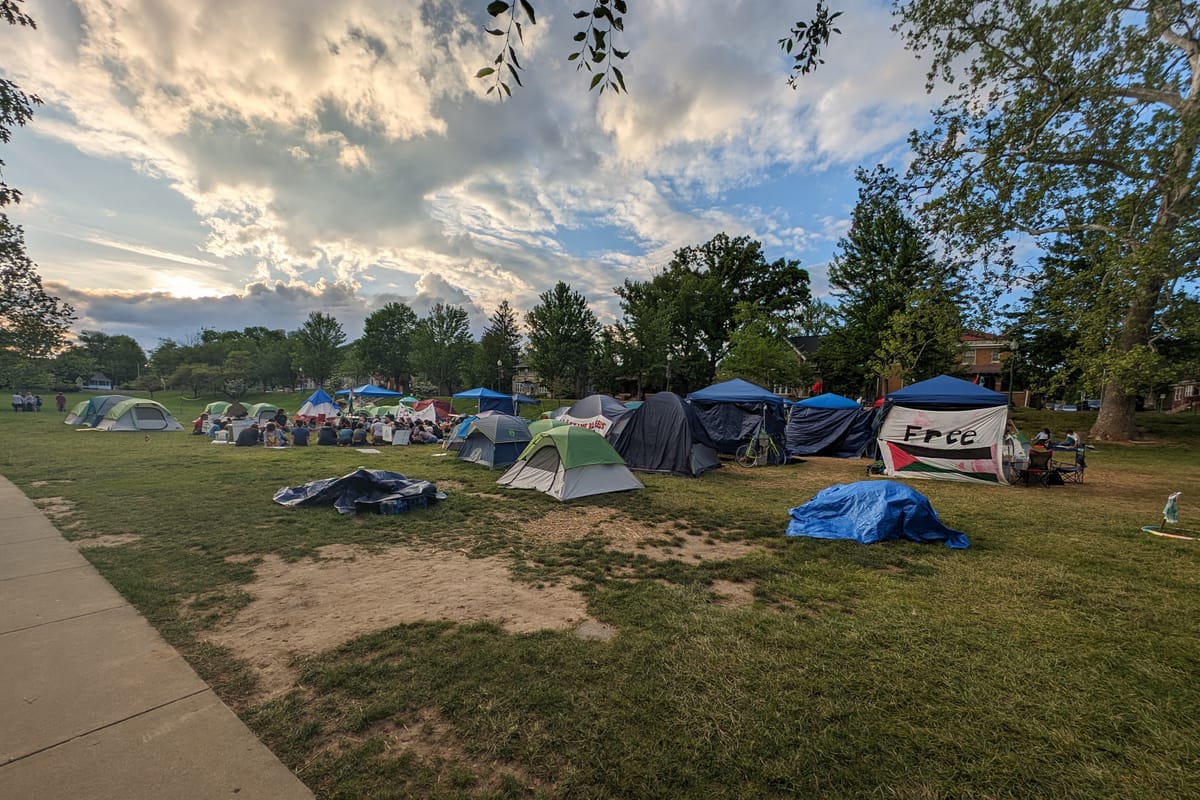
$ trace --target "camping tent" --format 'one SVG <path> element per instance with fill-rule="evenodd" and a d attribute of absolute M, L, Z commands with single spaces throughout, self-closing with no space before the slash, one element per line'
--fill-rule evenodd
<path fill-rule="evenodd" d="M 460 449 L 459 459 L 483 465 L 492 468 L 509 466 L 515 462 L 532 438 L 525 422 L 518 417 L 502 414 L 496 414 L 477 418 L 470 425 Z"/>
<path fill-rule="evenodd" d="M 783 445 L 786 403 L 782 398 L 756 385 L 740 379 L 732 379 L 689 394 L 687 399 L 695 409 L 701 426 L 719 453 L 733 454 L 755 434 L 760 425 L 764 425 L 768 434 L 775 440 L 780 452 L 784 452 Z"/>
<path fill-rule="evenodd" d="M 1003 466 L 1003 446 L 1007 417 L 1007 399 L 1005 395 L 947 375 L 942 375 L 907 387 L 887 395 L 877 439 L 886 474 L 893 476 L 991 483 L 1006 483 Z"/>
<path fill-rule="evenodd" d="M 296 416 L 302 418 L 319 418 L 323 416 L 329 418 L 337 416 L 340 412 L 340 408 L 335 403 L 332 397 L 321 388 L 317 388 L 309 397 L 299 409 Z"/>
<path fill-rule="evenodd" d="M 278 405 L 271 403 L 262 403 L 253 404 L 247 408 L 247 417 L 263 425 L 274 418 L 279 409 Z"/>
<path fill-rule="evenodd" d="M 696 477 L 706 471 L 720 466 L 716 452 L 696 417 L 695 410 L 674 393 L 663 391 L 653 395 L 626 418 L 620 432 L 614 435 L 612 444 L 630 469 L 666 473 L 688 477 Z"/>
<path fill-rule="evenodd" d="M 611 445 L 595 432 L 581 427 L 565 425 L 538 434 L 521 454 L 519 460 L 498 479 L 497 484 L 518 489 L 536 489 L 563 501 L 596 494 L 644 488 L 628 469 Z"/>
<path fill-rule="evenodd" d="M 118 404 L 132 398 L 124 395 L 97 395 L 85 401 L 78 403 L 67 416 L 64 421 L 67 425 L 90 426 L 95 427 L 110 409 Z"/>
<path fill-rule="evenodd" d="M 460 420 L 451 430 L 449 434 L 445 438 L 442 444 L 443 449 L 456 452 L 461 450 L 465 439 L 472 423 L 479 418 L 475 415 L 468 415 Z"/>
<path fill-rule="evenodd" d="M 528 426 L 531 437 L 551 428 L 558 427 L 565 425 L 566 423 L 556 420 L 546 418 L 542 418 L 529 423 Z"/>
<path fill-rule="evenodd" d="M 140 398 L 129 398 L 111 407 L 95 426 L 96 430 L 113 431 L 138 431 L 143 432 L 166 431 L 181 431 L 182 427 L 164 406 L 152 400 Z"/>
<path fill-rule="evenodd" d="M 849 458 L 860 456 L 872 440 L 875 413 L 873 409 L 864 409 L 855 401 L 829 392 L 796 402 L 788 418 L 785 434 L 786 452 L 791 457 L 814 456 L 826 456 Z"/>
<path fill-rule="evenodd" d="M 621 425 L 621 420 L 633 411 L 609 395 L 593 394 L 578 401 L 564 413 L 555 418 L 568 424 L 593 430 L 606 438 L 613 434 Z"/>
<path fill-rule="evenodd" d="M 225 414 L 230 405 L 228 401 L 215 401 L 205 405 L 204 412 L 209 414 L 210 418 L 218 419 Z"/>

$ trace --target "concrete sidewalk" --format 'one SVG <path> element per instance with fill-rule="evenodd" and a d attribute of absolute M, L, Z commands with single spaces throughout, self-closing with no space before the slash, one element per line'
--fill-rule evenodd
<path fill-rule="evenodd" d="M 33 503 L 10 482 L 0 476 L 0 798 L 116 800 L 218 798 L 287 800 L 313 797 L 310 791 L 260 742 L 184 661 L 60 534 Z"/>

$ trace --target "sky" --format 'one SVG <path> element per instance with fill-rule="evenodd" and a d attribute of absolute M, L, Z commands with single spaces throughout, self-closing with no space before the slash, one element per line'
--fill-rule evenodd
<path fill-rule="evenodd" d="M 43 100 L 33 121 L 0 150 L 6 183 L 25 192 L 21 205 L 8 208 L 48 289 L 76 308 L 78 329 L 130 335 L 150 349 L 163 337 L 186 343 L 202 329 L 298 328 L 312 310 L 334 315 L 352 341 L 366 316 L 389 301 L 404 301 L 422 315 L 437 301 L 465 307 L 477 336 L 501 299 L 524 313 L 560 279 L 584 295 L 602 323 L 621 315 L 613 286 L 654 277 L 678 247 L 703 243 L 720 232 L 759 239 L 768 260 L 795 258 L 810 272 L 815 296 L 827 296 L 826 267 L 848 225 L 857 192 L 855 167 L 884 163 L 903 170 L 909 130 L 923 126 L 934 101 L 925 93 L 924 67 L 902 48 L 884 3 L 848 0 L 825 65 L 794 89 L 787 85 L 789 62 L 776 43 L 814 4 L 752 0 L 635 0 L 616 46 L 631 53 L 622 65 L 629 93 L 588 92 L 588 77 L 568 61 L 580 2 L 534 1 L 538 17 L 518 49 L 525 86 L 500 103 L 474 75 L 496 56 L 484 0 L 288 0 L 108 0 L 31 0 L 24 5 L 39 27 L 0 29 L 0 72 Z"/>

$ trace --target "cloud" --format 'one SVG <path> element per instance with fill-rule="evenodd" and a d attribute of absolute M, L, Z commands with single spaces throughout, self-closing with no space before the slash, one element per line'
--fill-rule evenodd
<path fill-rule="evenodd" d="M 627 20 L 627 94 L 597 96 L 563 56 L 578 25 L 566 0 L 542 0 L 521 52 L 528 84 L 502 105 L 487 99 L 473 72 L 491 61 L 497 41 L 483 33 L 484 1 L 297 0 L 286 4 L 197 3 L 192 0 L 82 0 L 74 5 L 47 4 L 36 33 L 0 31 L 9 72 L 48 103 L 31 130 L 95 158 L 126 163 L 187 199 L 203 237 L 149 245 L 106 231 L 102 212 L 79 225 L 96 228 L 93 245 L 174 264 L 167 274 L 137 278 L 130 267 L 113 264 L 133 294 L 73 289 L 90 325 L 137 326 L 144 336 L 176 336 L 189 329 L 253 323 L 294 329 L 310 310 L 340 309 L 349 333 L 379 297 L 407 297 L 420 309 L 439 299 L 467 307 L 476 326 L 502 298 L 527 311 L 556 280 L 566 280 L 592 300 L 603 319 L 618 313 L 611 287 L 658 271 L 677 247 L 703 242 L 722 231 L 759 237 L 775 257 L 820 252 L 831 236 L 820 217 L 845 218 L 841 207 L 803 213 L 793 200 L 727 199 L 794 175 L 797 195 L 806 191 L 800 176 L 891 155 L 926 105 L 920 68 L 890 32 L 887 9 L 861 0 L 849 4 L 825 66 L 793 92 L 785 83 L 787 64 L 775 42 L 795 20 L 785 5 L 678 1 L 642 2 Z M 34 188 L 38 213 L 54 214 L 53 202 Z"/>

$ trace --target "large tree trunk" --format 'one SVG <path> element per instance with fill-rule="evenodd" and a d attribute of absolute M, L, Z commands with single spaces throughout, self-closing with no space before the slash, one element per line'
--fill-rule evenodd
<path fill-rule="evenodd" d="M 1127 441 L 1133 438 L 1136 430 L 1134 415 L 1135 398 L 1127 394 L 1126 390 L 1115 381 L 1109 381 L 1104 385 L 1103 402 L 1098 417 L 1089 435 L 1091 439 L 1102 441 Z"/>
<path fill-rule="evenodd" d="M 1124 318 L 1119 343 L 1120 353 L 1129 353 L 1139 346 L 1145 346 L 1150 342 L 1155 312 L 1164 281 L 1160 273 L 1146 269 L 1144 264 L 1139 277 L 1141 284 L 1136 291 Z M 1102 398 L 1102 407 L 1095 423 L 1089 434 L 1091 439 L 1102 441 L 1129 441 L 1136 433 L 1135 406 L 1136 394 L 1127 388 L 1119 378 L 1113 377 L 1106 381 Z"/>

